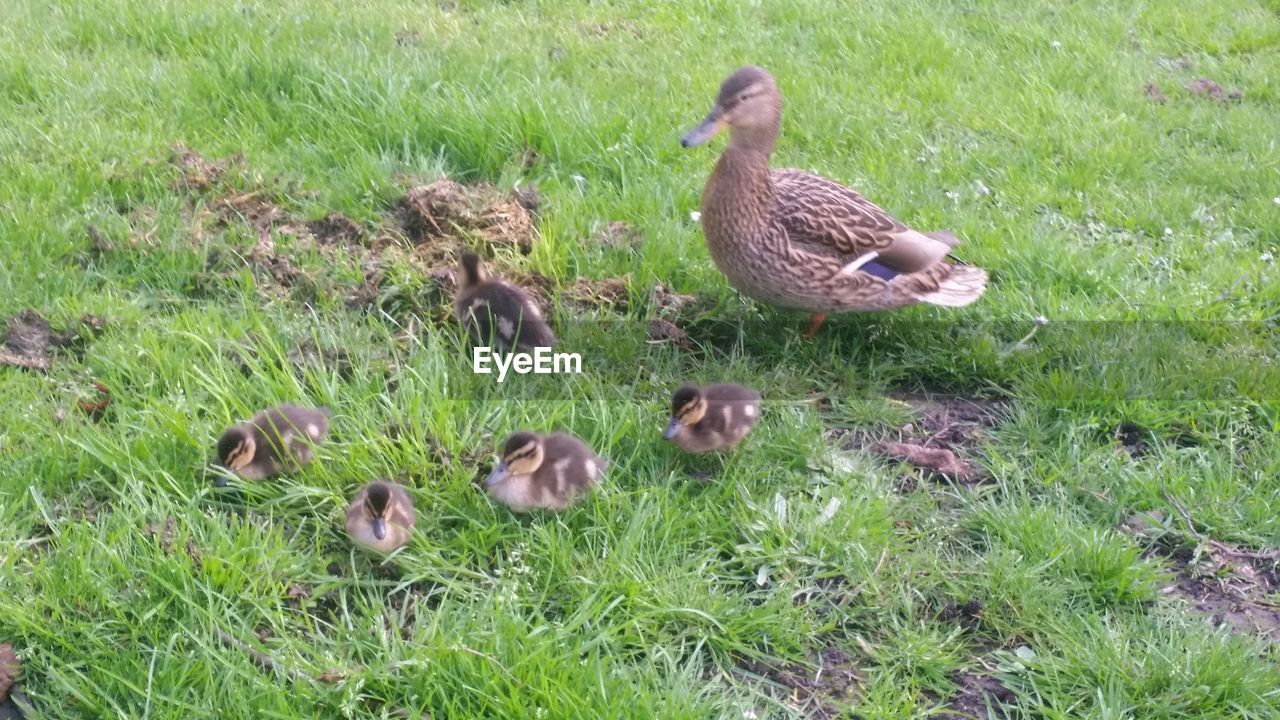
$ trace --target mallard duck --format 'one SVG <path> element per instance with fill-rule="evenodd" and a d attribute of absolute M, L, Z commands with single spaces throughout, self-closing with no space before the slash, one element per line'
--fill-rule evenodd
<path fill-rule="evenodd" d="M 770 170 L 770 160 L 781 125 L 781 98 L 773 77 L 763 68 L 749 66 L 738 69 L 724 81 L 708 117 L 680 140 L 684 147 L 701 145 L 727 127 L 731 137 L 705 187 L 701 204 L 701 221 L 710 256 L 732 285 L 748 296 L 767 303 L 814 313 L 810 332 L 816 331 L 827 313 L 891 309 L 921 303 L 955 307 L 972 304 L 984 291 L 988 275 L 982 268 L 948 263 L 946 258 L 958 240 L 947 232 L 924 233 L 911 229 L 856 192 L 827 179 L 795 169 Z"/>
<path fill-rule="evenodd" d="M 664 434 L 665 439 L 674 441 L 679 448 L 692 453 L 703 453 L 721 450 L 732 450 L 754 426 L 760 415 L 760 393 L 740 385 L 726 383 L 709 385 L 703 388 L 688 383 L 676 390 L 671 399 L 671 418 Z"/>
<path fill-rule="evenodd" d="M 408 543 L 415 523 L 415 514 L 410 496 L 402 486 L 389 482 L 375 481 L 363 487 L 351 501 L 345 517 L 345 528 L 352 541 L 365 548 L 382 553 L 389 553 Z"/>
<path fill-rule="evenodd" d="M 323 441 L 327 433 L 331 411 L 326 408 L 313 409 L 289 405 L 283 405 L 260 412 L 248 422 L 234 425 L 223 432 L 218 441 L 216 451 L 218 464 L 230 470 L 243 479 L 258 480 L 308 464 L 313 456 L 313 445 Z M 225 485 L 226 478 L 219 475 L 215 483 L 220 486 Z"/>
<path fill-rule="evenodd" d="M 498 279 L 490 279 L 477 254 L 467 252 L 462 255 L 460 264 L 461 276 L 454 302 L 455 315 L 462 326 L 468 330 L 477 345 L 484 346 L 492 345 L 502 352 L 515 348 L 552 347 L 557 341 L 538 308 L 524 291 L 516 286 Z"/>
<path fill-rule="evenodd" d="M 557 433 L 540 436 L 530 432 L 517 432 L 509 437 L 504 444 L 498 464 L 483 482 L 489 494 L 516 512 L 526 512 L 536 509 L 563 510 L 579 500 L 595 487 L 607 465 L 606 461 L 599 457 L 580 439 L 563 433 Z"/>

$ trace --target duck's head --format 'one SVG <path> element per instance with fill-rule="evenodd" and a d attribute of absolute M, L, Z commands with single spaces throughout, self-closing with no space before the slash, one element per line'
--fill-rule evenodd
<path fill-rule="evenodd" d="M 392 501 L 392 495 L 391 488 L 384 482 L 373 482 L 366 489 L 364 504 L 364 509 L 367 514 L 373 536 L 380 541 L 385 539 L 387 534 L 387 517 Z"/>
<path fill-rule="evenodd" d="M 733 73 L 722 83 L 716 102 L 702 123 L 684 135 L 680 142 L 685 147 L 701 145 L 728 127 L 736 141 L 771 147 L 780 125 L 781 115 L 781 98 L 773 78 L 765 69 L 755 66 L 744 66 Z"/>
<path fill-rule="evenodd" d="M 479 256 L 471 252 L 465 252 L 461 255 L 460 264 L 462 272 L 460 287 L 465 288 L 473 287 L 487 281 L 487 274 Z"/>
<path fill-rule="evenodd" d="M 521 431 L 511 435 L 504 444 L 498 464 L 485 480 L 486 486 L 491 486 L 502 482 L 512 475 L 526 475 L 535 472 L 542 464 L 544 457 L 544 450 L 542 440 L 535 433 Z"/>
<path fill-rule="evenodd" d="M 700 389 L 692 385 L 685 385 L 676 390 L 672 397 L 670 421 L 664 433 L 664 438 L 670 440 L 674 438 L 682 428 L 694 426 L 702 420 L 707 410 L 707 403 Z"/>
<path fill-rule="evenodd" d="M 233 471 L 238 471 L 253 462 L 256 452 L 256 443 L 253 432 L 246 425 L 236 425 L 227 429 L 220 437 L 217 444 L 216 453 L 217 464 Z M 225 477 L 218 476 L 214 483 L 221 486 L 226 484 Z"/>

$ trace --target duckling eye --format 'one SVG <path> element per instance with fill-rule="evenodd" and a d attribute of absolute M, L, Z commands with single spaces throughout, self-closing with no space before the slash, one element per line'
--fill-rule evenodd
<path fill-rule="evenodd" d="M 746 102 L 751 96 L 750 93 L 744 92 L 738 96 L 737 101 L 740 103 Z"/>

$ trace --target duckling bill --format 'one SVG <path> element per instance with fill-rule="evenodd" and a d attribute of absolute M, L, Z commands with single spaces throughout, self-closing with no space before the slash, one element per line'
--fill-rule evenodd
<path fill-rule="evenodd" d="M 570 435 L 557 433 L 540 436 L 531 432 L 516 432 L 504 442 L 499 462 L 484 482 L 487 492 L 515 512 L 522 513 L 537 509 L 564 510 L 579 501 L 597 486 L 608 462 L 597 456 L 582 440 Z"/>
<path fill-rule="evenodd" d="M 390 553 L 406 544 L 410 539 L 415 523 L 415 512 L 410 497 L 403 487 L 394 483 L 375 481 L 363 487 L 351 501 L 345 517 L 345 528 L 349 537 L 359 546 L 380 553 Z"/>
<path fill-rule="evenodd" d="M 986 289 L 987 273 L 981 268 L 946 262 L 958 239 L 946 232 L 925 233 L 913 230 L 856 192 L 823 177 L 794 169 L 770 169 L 770 160 L 780 129 L 783 103 L 774 78 L 763 68 L 748 66 L 733 72 L 722 84 L 713 107 L 705 119 L 680 140 L 685 147 L 701 145 L 727 128 L 731 137 L 705 186 L 701 206 L 701 222 L 710 256 L 732 285 L 751 298 L 782 307 L 814 313 L 813 333 L 828 313 L 892 309 L 922 303 L 958 308 L 976 301 Z"/>
<path fill-rule="evenodd" d="M 477 346 L 492 346 L 503 353 L 515 348 L 528 349 L 555 346 L 556 338 L 536 305 L 523 289 L 502 280 L 490 278 L 476 253 L 463 253 L 460 264 L 461 277 L 454 305 L 455 314 L 459 322 L 469 333 Z"/>
<path fill-rule="evenodd" d="M 670 421 L 664 433 L 664 438 L 673 441 L 685 452 L 700 453 L 733 449 L 749 433 L 759 419 L 761 395 L 757 392 L 737 384 L 721 383 L 700 388 L 690 384 L 679 387 L 672 396 Z"/>
<path fill-rule="evenodd" d="M 291 405 L 284 405 L 259 412 L 248 422 L 234 425 L 223 432 L 216 445 L 216 462 L 246 480 L 259 480 L 301 467 L 311 462 L 313 455 L 313 446 L 323 441 L 328 431 L 331 412 L 328 408 L 313 409 Z M 221 486 L 226 485 L 226 478 L 219 475 L 214 484 Z"/>

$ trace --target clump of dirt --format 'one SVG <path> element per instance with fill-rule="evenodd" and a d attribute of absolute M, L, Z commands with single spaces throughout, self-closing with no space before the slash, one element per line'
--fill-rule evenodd
<path fill-rule="evenodd" d="M 929 716 L 946 720 L 990 720 L 1010 717 L 1004 706 L 1013 704 L 1016 700 L 1015 693 L 993 676 L 962 672 L 952 677 L 952 681 L 958 686 L 956 691 L 948 700 L 941 713 Z"/>
<path fill-rule="evenodd" d="M 897 459 L 919 468 L 925 469 L 949 479 L 968 483 L 974 475 L 972 467 L 966 462 L 958 458 L 952 450 L 944 448 L 931 448 L 910 443 L 882 442 L 874 446 L 877 451 L 892 458 Z"/>
<path fill-rule="evenodd" d="M 12 645 L 7 643 L 0 643 L 0 702 L 6 701 L 21 672 L 21 663 Z"/>
<path fill-rule="evenodd" d="M 230 168 L 243 165 L 244 159 L 243 155 L 238 155 L 219 161 L 209 161 L 183 143 L 173 145 L 170 151 L 170 162 L 179 172 L 178 185 L 191 189 L 201 191 L 208 190 L 219 182 Z"/>
<path fill-rule="evenodd" d="M 987 431 L 997 425 L 1003 417 L 1006 404 L 1000 401 L 951 395 L 931 394 L 904 396 L 896 399 L 912 408 L 916 418 L 902 427 L 889 429 L 840 428 L 830 433 L 843 451 L 860 450 L 888 456 L 962 483 L 976 483 L 984 479 L 983 472 L 966 459 L 981 443 Z"/>
<path fill-rule="evenodd" d="M 82 317 L 77 327 L 59 332 L 54 331 L 46 319 L 34 310 L 27 309 L 7 320 L 5 337 L 0 347 L 0 365 L 5 365 L 43 371 L 49 370 L 52 365 L 52 355 L 54 351 L 81 351 L 88 342 L 99 335 L 106 328 L 106 321 L 96 315 L 86 315 Z"/>
<path fill-rule="evenodd" d="M 787 696 L 781 700 L 804 713 L 806 717 L 826 720 L 841 717 L 848 705 L 856 699 L 863 679 L 852 657 L 838 647 L 829 647 L 817 652 L 813 660 L 814 668 L 773 660 L 755 660 L 739 666 L 744 673 L 732 673 L 738 681 L 749 682 L 759 678 L 788 690 Z"/>
<path fill-rule="evenodd" d="M 412 188 L 404 196 L 396 213 L 402 227 L 415 246 L 448 238 L 458 242 L 477 239 L 488 245 L 516 247 L 525 254 L 531 251 L 534 240 L 534 226 L 530 212 L 517 200 L 498 191 L 494 186 L 487 184 L 465 186 L 447 178 L 440 178 L 429 184 Z"/>
<path fill-rule="evenodd" d="M 330 212 L 323 218 L 307 223 L 306 227 L 320 245 L 325 246 L 354 246 L 361 245 L 365 239 L 365 230 L 359 223 L 343 214 L 336 212 Z"/>
<path fill-rule="evenodd" d="M 562 298 L 568 303 L 584 309 L 609 309 L 625 313 L 630 301 L 630 295 L 628 287 L 629 277 L 614 277 L 600 280 L 593 280 L 586 278 L 580 278 L 562 292 Z"/>
<path fill-rule="evenodd" d="M 513 191 L 513 197 L 518 204 L 534 216 L 540 214 L 542 203 L 542 199 L 538 185 L 532 184 L 518 186 Z M 533 167 L 528 164 L 531 153 L 534 164 L 538 163 L 537 152 L 527 148 L 525 156 L 526 167 Z"/>
<path fill-rule="evenodd" d="M 281 207 L 273 202 L 264 190 L 254 190 L 249 192 L 237 193 L 218 198 L 212 203 L 211 208 L 220 224 L 225 226 L 238 222 L 244 222 L 261 233 L 285 221 L 286 213 Z"/>
<path fill-rule="evenodd" d="M 972 598 L 964 603 L 948 602 L 938 614 L 939 620 L 954 623 L 965 630 L 974 631 L 980 628 L 982 621 L 983 606 L 980 600 Z"/>
<path fill-rule="evenodd" d="M 650 322 L 647 333 L 647 337 L 650 342 L 655 344 L 670 343 L 683 352 L 689 352 L 693 350 L 694 346 L 687 332 L 674 323 L 664 318 L 654 317 Z"/>
<path fill-rule="evenodd" d="M 1243 101 L 1244 92 L 1238 88 L 1226 92 L 1219 84 L 1207 77 L 1202 77 L 1189 82 L 1185 86 L 1186 90 L 1194 94 L 1204 96 L 1216 101 L 1226 103 Z"/>
<path fill-rule="evenodd" d="M 1145 87 L 1145 92 L 1148 99 L 1157 104 L 1164 105 L 1169 99 L 1155 82 L 1148 82 Z"/>

